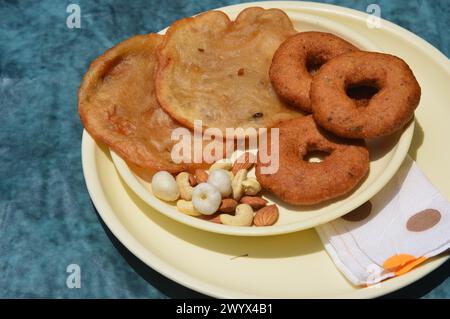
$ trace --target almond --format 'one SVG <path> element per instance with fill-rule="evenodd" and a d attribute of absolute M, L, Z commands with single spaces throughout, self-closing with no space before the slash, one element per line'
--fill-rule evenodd
<path fill-rule="evenodd" d="M 260 197 L 256 196 L 245 196 L 241 198 L 240 203 L 245 204 L 247 204 L 251 206 L 253 210 L 257 210 L 262 208 L 262 207 L 266 206 L 267 202 L 267 201 Z"/>
<path fill-rule="evenodd" d="M 231 198 L 225 198 L 227 199 L 222 199 L 222 201 L 218 211 L 225 213 L 232 213 L 234 212 L 236 207 L 238 204 L 239 203 L 235 200 Z"/>
<path fill-rule="evenodd" d="M 256 155 L 253 155 L 255 154 L 248 152 L 246 152 L 240 156 L 239 157 L 234 163 L 232 168 L 232 172 L 235 176 L 239 170 L 243 169 L 250 170 L 253 166 L 256 161 Z"/>
<path fill-rule="evenodd" d="M 277 221 L 279 216 L 278 207 L 275 205 L 270 205 L 265 207 L 264 207 L 257 211 L 254 217 L 254 218 L 253 222 L 255 226 L 268 226 L 272 225 Z"/>
<path fill-rule="evenodd" d="M 206 170 L 202 169 L 196 169 L 195 172 L 195 177 L 198 184 L 207 182 L 208 178 L 208 174 L 207 174 Z"/>
<path fill-rule="evenodd" d="M 220 215 L 217 215 L 210 219 L 207 220 L 210 222 L 216 223 L 218 224 L 222 224 L 221 220 L 220 219 Z"/>
<path fill-rule="evenodd" d="M 195 176 L 191 174 L 189 174 L 189 182 L 190 186 L 195 187 L 197 185 L 197 181 Z"/>
<path fill-rule="evenodd" d="M 211 215 L 206 215 L 198 216 L 198 218 L 203 220 L 219 224 L 221 224 L 220 217 L 221 214 L 220 213 L 216 213 Z"/>

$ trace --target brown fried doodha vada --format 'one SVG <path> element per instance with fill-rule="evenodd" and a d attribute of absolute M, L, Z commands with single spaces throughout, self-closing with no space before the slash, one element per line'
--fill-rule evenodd
<path fill-rule="evenodd" d="M 198 164 L 175 164 L 171 158 L 171 150 L 175 142 L 171 141 L 171 135 L 173 130 L 179 127 L 162 109 L 157 102 L 154 90 L 154 74 L 156 62 L 155 49 L 162 42 L 163 36 L 153 34 L 134 36 L 108 50 L 94 61 L 85 75 L 78 94 L 78 109 L 83 125 L 94 139 L 107 145 L 119 155 L 141 174 L 164 170 L 174 173 L 195 168 L 204 165 Z"/>
<path fill-rule="evenodd" d="M 337 135 L 349 138 L 372 138 L 389 135 L 401 129 L 413 118 L 414 112 L 420 101 L 421 89 L 409 66 L 400 58 L 387 54 L 371 52 L 358 51 L 341 55 L 323 65 L 313 79 L 310 92 L 314 118 L 320 126 Z"/>
<path fill-rule="evenodd" d="M 285 121 L 279 124 L 279 170 L 272 174 L 263 174 L 261 168 L 268 164 L 261 163 L 259 155 L 256 167 L 256 176 L 262 187 L 268 190 L 285 202 L 296 205 L 310 205 L 320 203 L 349 193 L 363 178 L 369 170 L 369 154 L 363 140 L 350 140 L 339 138 L 319 128 L 310 115 L 303 118 Z M 317 151 L 323 152 L 328 155 L 321 162 L 309 162 L 307 158 L 308 154 Z"/>
<path fill-rule="evenodd" d="M 278 121 L 303 116 L 298 112 L 283 103 L 274 92 L 269 79 L 268 72 L 273 53 L 284 40 L 296 33 L 290 20 L 285 13 L 277 9 L 265 9 L 253 7 L 242 11 L 233 23 L 224 12 L 210 11 L 191 18 L 183 19 L 174 23 L 169 29 L 158 53 L 158 70 L 156 80 L 156 94 L 161 105 L 174 119 L 191 128 L 195 119 L 201 119 L 204 126 L 218 128 L 224 132 L 226 128 L 246 128 L 273 127 Z"/>
<path fill-rule="evenodd" d="M 281 98 L 290 104 L 295 106 L 308 113 L 312 111 L 310 99 L 310 90 L 311 82 L 313 77 L 312 73 L 316 71 L 325 63 L 331 59 L 341 54 L 359 50 L 355 46 L 333 34 L 321 32 L 302 32 L 291 37 L 281 44 L 274 55 L 270 69 L 270 78 L 274 88 Z"/>

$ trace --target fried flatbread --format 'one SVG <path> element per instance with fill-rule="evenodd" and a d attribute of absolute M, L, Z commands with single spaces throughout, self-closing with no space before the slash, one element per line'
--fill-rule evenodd
<path fill-rule="evenodd" d="M 159 105 L 156 99 L 154 87 L 154 74 L 156 62 L 155 50 L 162 41 L 163 36 L 151 34 L 133 37 L 111 48 L 93 62 L 85 75 L 78 94 L 78 109 L 83 125 L 93 138 L 105 144 L 113 150 L 136 170 L 142 173 L 150 173 L 161 170 L 165 170 L 173 173 L 193 169 L 199 167 L 204 167 L 204 164 L 176 164 L 172 159 L 171 154 L 172 148 L 176 141 L 171 141 L 171 135 L 174 129 L 180 127 Z"/>
<path fill-rule="evenodd" d="M 194 120 L 201 119 L 204 127 L 220 128 L 225 133 L 225 128 L 274 127 L 279 121 L 303 116 L 299 111 L 291 108 L 282 102 L 273 90 L 268 73 L 273 55 L 281 43 L 296 32 L 288 16 L 282 10 L 251 7 L 242 11 L 233 23 L 224 12 L 210 11 L 192 18 L 183 19 L 174 23 L 167 32 L 163 43 L 158 51 L 158 68 L 156 80 L 156 94 L 161 106 L 175 119 L 187 127 L 193 127 Z"/>

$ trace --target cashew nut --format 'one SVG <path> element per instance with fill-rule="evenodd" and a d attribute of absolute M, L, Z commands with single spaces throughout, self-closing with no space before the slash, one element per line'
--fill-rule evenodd
<path fill-rule="evenodd" d="M 253 196 L 257 194 L 261 191 L 261 186 L 259 182 L 254 178 L 250 177 L 242 182 L 242 185 L 244 189 L 244 193 L 247 195 Z"/>
<path fill-rule="evenodd" d="M 224 225 L 239 226 L 251 226 L 253 221 L 253 211 L 250 205 L 246 204 L 240 204 L 236 207 L 235 214 L 235 215 L 222 214 L 219 216 L 220 220 Z"/>
<path fill-rule="evenodd" d="M 192 202 L 185 200 L 181 199 L 177 201 L 177 209 L 181 212 L 191 216 L 199 216 L 201 215 L 194 207 Z"/>
<path fill-rule="evenodd" d="M 227 160 L 222 160 L 214 163 L 209 169 L 210 172 L 217 169 L 222 169 L 228 171 L 230 171 L 233 165 L 231 161 Z"/>
<path fill-rule="evenodd" d="M 180 172 L 176 177 L 176 183 L 177 183 L 181 198 L 188 201 L 192 199 L 192 195 L 194 188 L 190 185 L 189 178 L 189 173 L 185 172 Z"/>
<path fill-rule="evenodd" d="M 242 196 L 244 192 L 244 190 L 242 184 L 243 181 L 246 180 L 247 174 L 247 170 L 245 169 L 240 169 L 236 174 L 233 179 L 231 184 L 232 188 L 232 195 L 235 200 L 239 201 L 239 200 Z"/>

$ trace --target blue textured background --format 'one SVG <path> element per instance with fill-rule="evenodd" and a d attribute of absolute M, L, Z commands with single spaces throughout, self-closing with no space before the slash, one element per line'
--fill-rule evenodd
<path fill-rule="evenodd" d="M 165 2 L 149 0 L 91 1 L 28 1 L 0 0 L 0 227 L 0 297 L 101 298 L 119 297 L 140 298 L 193 297 L 197 294 L 166 279 L 141 263 L 117 242 L 100 221 L 92 205 L 84 184 L 80 159 L 80 145 L 82 129 L 76 110 L 76 93 L 81 79 L 90 61 L 111 46 L 135 34 L 158 31 L 177 19 L 211 9 L 241 1 L 201 0 L 197 1 L 179 0 Z M 383 1 L 364 1 L 338 0 L 329 2 L 363 11 L 370 2 L 380 3 L 383 17 L 412 31 L 430 42 L 449 57 L 450 51 L 450 7 L 447 0 Z M 448 263 L 417 283 L 389 296 L 404 297 L 450 298 L 450 267 Z M 66 266 L 73 262 L 82 267 L 82 289 L 68 289 L 66 285 Z M 66 24 L 66 6 L 72 2 L 81 5 L 81 29 L 67 29 Z"/>

